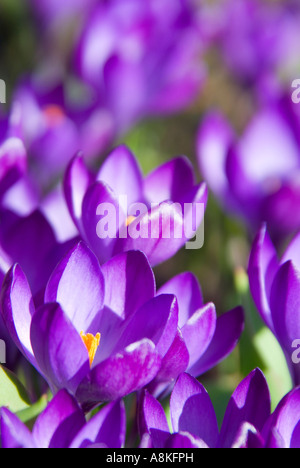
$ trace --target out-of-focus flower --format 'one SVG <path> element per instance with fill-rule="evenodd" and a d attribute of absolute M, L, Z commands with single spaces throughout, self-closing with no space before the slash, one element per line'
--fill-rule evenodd
<path fill-rule="evenodd" d="M 264 442 L 264 448 L 300 448 L 300 388 L 298 387 L 284 397 L 277 407 L 274 413 L 270 417 L 263 430 L 261 436 Z"/>
<path fill-rule="evenodd" d="M 238 307 L 218 317 L 213 303 L 204 304 L 200 287 L 197 278 L 189 271 L 173 278 L 159 290 L 157 294 L 172 294 L 176 296 L 179 308 L 178 332 L 169 353 L 163 360 L 161 368 L 155 379 L 146 389 L 156 396 L 166 392 L 172 387 L 168 384 L 172 378 L 176 379 L 179 374 L 185 371 L 197 378 L 214 367 L 232 351 L 237 344 L 244 327 L 244 317 L 242 308 Z M 171 353 L 177 366 L 170 368 L 170 357 Z"/>
<path fill-rule="evenodd" d="M 280 260 L 279 260 L 274 246 L 268 234 L 266 226 L 263 226 L 257 235 L 252 247 L 249 263 L 248 271 L 251 291 L 256 306 L 262 318 L 266 324 L 274 334 L 282 347 L 284 353 L 295 385 L 300 385 L 300 369 L 299 360 L 292 358 L 297 351 L 294 346 L 296 341 L 300 344 L 300 318 L 299 314 L 300 300 L 299 288 L 300 276 L 300 234 L 297 235 L 287 248 Z"/>
<path fill-rule="evenodd" d="M 187 158 L 183 157 L 176 158 L 164 164 L 144 178 L 134 156 L 125 146 L 119 146 L 111 153 L 96 176 L 90 174 L 81 158 L 77 157 L 72 161 L 65 175 L 65 194 L 70 213 L 83 239 L 89 244 L 101 263 L 105 262 L 114 255 L 123 251 L 140 250 L 146 254 L 151 265 L 156 265 L 172 257 L 187 241 L 195 236 L 202 222 L 207 201 L 207 191 L 205 183 L 196 186 L 193 168 Z"/>
<path fill-rule="evenodd" d="M 258 0 L 226 0 L 220 7 L 223 25 L 219 27 L 219 33 L 216 43 L 226 64 L 233 73 L 234 77 L 249 85 L 259 86 L 266 77 L 270 77 L 283 87 L 290 86 L 291 80 L 296 78 L 299 67 L 299 55 L 295 44 L 299 44 L 300 36 L 299 24 L 300 18 L 299 2 L 292 0 L 284 2 L 266 2 Z"/>
<path fill-rule="evenodd" d="M 47 407 L 38 417 L 33 427 L 32 432 L 9 409 L 2 407 L 0 411 L 1 444 L 3 449 L 12 448 L 123 448 L 125 441 L 126 425 L 124 404 L 120 401 L 113 402 L 103 408 L 87 422 L 83 412 L 74 398 L 65 390 L 61 390 L 52 400 Z"/>
<path fill-rule="evenodd" d="M 27 156 L 22 135 L 20 117 L 20 106 L 14 106 L 9 117 L 2 119 L 0 123 L 0 200 L 5 192 L 20 178 L 21 178 L 26 171 L 27 165 Z"/>
<path fill-rule="evenodd" d="M 153 273 L 145 256 L 140 252 L 129 252 L 114 258 L 101 268 L 95 256 L 83 243 L 78 243 L 61 262 L 54 271 L 47 285 L 44 305 L 36 309 L 33 303 L 31 292 L 25 275 L 17 264 L 7 274 L 3 284 L 1 300 L 3 320 L 12 338 L 19 349 L 47 381 L 54 393 L 63 387 L 76 397 L 85 409 L 101 402 L 113 400 L 140 389 L 152 381 L 160 369 L 162 360 L 168 352 L 176 336 L 178 324 L 178 305 L 175 297 L 171 295 L 161 295 L 155 298 L 155 282 Z"/>
<path fill-rule="evenodd" d="M 45 77 L 34 76 L 29 79 L 24 79 L 17 88 L 14 94 L 14 100 L 17 104 L 21 115 L 20 125 L 24 134 L 24 140 L 28 154 L 30 172 L 40 186 L 44 189 L 52 185 L 63 172 L 70 161 L 78 151 L 84 151 L 86 158 L 98 157 L 114 137 L 114 125 L 111 115 L 89 91 L 72 84 L 64 84 L 45 79 Z M 68 95 L 75 86 L 76 99 Z"/>
<path fill-rule="evenodd" d="M 81 35 L 75 54 L 75 67 L 82 80 L 94 87 L 107 107 L 112 110 L 119 134 L 123 133 L 136 121 L 148 115 L 167 113 L 177 111 L 190 104 L 197 94 L 204 78 L 203 65 L 201 58 L 203 43 L 196 18 L 196 12 L 190 0 L 144 0 L 113 0 L 106 2 L 101 2 L 93 9 Z"/>
<path fill-rule="evenodd" d="M 297 106 L 283 100 L 279 103 L 275 103 L 262 107 L 248 125 L 242 137 L 237 137 L 230 125 L 223 116 L 218 113 L 213 113 L 208 116 L 200 127 L 197 141 L 198 157 L 199 164 L 202 175 L 223 206 L 246 222 L 251 232 L 255 232 L 263 222 L 267 222 L 271 234 L 276 242 L 282 241 L 285 237 L 300 228 L 300 215 L 298 209 L 300 201 L 300 144 L 299 135 L 300 121 Z"/>
<path fill-rule="evenodd" d="M 170 400 L 170 409 L 173 432 L 171 435 L 168 424 L 163 408 L 159 403 L 150 393 L 144 392 L 140 403 L 139 428 L 142 439 L 142 446 L 150 448 L 230 448 L 234 447 L 245 448 L 251 445 L 251 449 L 262 444 L 260 433 L 263 429 L 270 415 L 270 397 L 267 383 L 261 371 L 257 369 L 241 382 L 233 394 L 228 404 L 220 432 L 218 428 L 217 420 L 214 409 L 208 394 L 205 389 L 195 378 L 185 373 L 180 375 L 173 390 Z"/>

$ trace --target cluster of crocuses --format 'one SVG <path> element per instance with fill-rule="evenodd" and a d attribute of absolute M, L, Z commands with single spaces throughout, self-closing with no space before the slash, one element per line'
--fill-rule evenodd
<path fill-rule="evenodd" d="M 52 398 L 30 429 L 7 407 L 0 408 L 0 432 L 2 448 L 123 448 L 132 444 L 141 448 L 300 448 L 300 315 L 300 238 L 297 234 L 280 261 L 271 238 L 278 244 L 300 228 L 299 202 L 300 128 L 299 110 L 284 93 L 276 73 L 283 58 L 293 61 L 293 49 L 289 46 L 299 35 L 296 18 L 300 8 L 291 0 L 285 6 L 262 7 L 257 0 L 227 0 L 215 23 L 190 0 L 95 0 L 81 1 L 31 0 L 32 7 L 42 27 L 43 41 L 51 49 L 52 73 L 24 77 L 15 90 L 10 113 L 0 121 L 0 336 L 7 346 L 7 365 L 13 370 L 28 362 Z M 248 271 L 251 291 L 259 313 L 278 340 L 284 352 L 295 386 L 282 400 L 272 414 L 268 382 L 259 368 L 252 371 L 237 387 L 229 402 L 220 428 L 208 393 L 199 380 L 232 352 L 239 341 L 245 323 L 241 306 L 218 315 L 214 303 L 205 303 L 198 280 L 191 271 L 179 274 L 158 288 L 153 268 L 174 256 L 190 240 L 204 220 L 183 209 L 185 205 L 206 207 L 208 194 L 206 183 L 197 183 L 194 169 L 187 157 L 176 157 L 144 177 L 137 159 L 126 145 L 115 146 L 96 172 L 87 164 L 143 117 L 177 111 L 193 101 L 203 82 L 204 68 L 199 56 L 210 43 L 218 46 L 225 62 L 243 85 L 255 88 L 260 108 L 240 138 L 220 112 L 210 113 L 200 125 L 197 141 L 199 167 L 206 182 L 226 208 L 244 219 L 251 233 L 259 230 L 251 251 Z M 67 61 L 60 53 L 59 43 L 74 22 L 78 22 Z M 125 410 L 124 398 L 135 394 L 134 422 Z M 169 399 L 170 421 L 160 402 Z M 113 208 L 106 216 L 98 207 Z M 194 229 L 184 230 L 184 224 L 194 224 Z M 99 235 L 99 226 L 105 230 L 107 235 Z M 164 235 L 166 226 L 170 228 L 169 237 Z M 66 64 L 72 63 L 72 75 Z M 126 431 L 132 425 L 134 434 Z"/>

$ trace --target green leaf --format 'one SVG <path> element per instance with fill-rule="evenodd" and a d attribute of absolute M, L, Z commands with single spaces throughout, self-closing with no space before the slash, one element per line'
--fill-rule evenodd
<path fill-rule="evenodd" d="M 17 412 L 17 415 L 22 422 L 24 423 L 28 423 L 35 420 L 45 409 L 47 407 L 48 401 L 48 395 L 44 395 L 40 398 L 41 399 L 29 407 L 21 410 Z"/>
<path fill-rule="evenodd" d="M 4 406 L 9 408 L 14 413 L 29 407 L 30 405 L 30 399 L 26 390 L 16 376 L 16 375 L 4 367 L 0 365 L 0 407 Z"/>

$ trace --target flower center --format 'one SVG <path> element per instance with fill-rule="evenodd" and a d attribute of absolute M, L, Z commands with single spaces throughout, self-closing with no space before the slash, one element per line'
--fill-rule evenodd
<path fill-rule="evenodd" d="M 135 222 L 136 217 L 134 216 L 128 216 L 126 220 L 126 227 L 128 227 L 134 220 Z"/>
<path fill-rule="evenodd" d="M 43 113 L 46 118 L 49 125 L 53 127 L 57 126 L 58 125 L 65 119 L 65 115 L 64 111 L 60 106 L 56 105 L 48 105 L 50 106 L 46 106 L 43 110 Z"/>
<path fill-rule="evenodd" d="M 80 335 L 87 349 L 89 356 L 90 367 L 91 367 L 95 357 L 96 352 L 99 346 L 101 337 L 100 333 L 97 333 L 96 336 L 93 335 L 89 333 L 88 334 L 84 334 L 84 332 L 80 332 Z"/>

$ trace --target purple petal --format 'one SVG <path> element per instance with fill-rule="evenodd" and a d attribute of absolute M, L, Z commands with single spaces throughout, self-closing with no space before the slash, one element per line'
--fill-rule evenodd
<path fill-rule="evenodd" d="M 178 302 L 179 310 L 179 326 L 181 329 L 191 316 L 200 308 L 204 305 L 203 302 L 202 292 L 200 288 L 199 283 L 196 277 L 190 272 L 186 272 L 179 275 L 170 280 L 170 281 L 161 287 L 157 294 L 172 294 L 176 296 Z"/>
<path fill-rule="evenodd" d="M 78 432 L 85 424 L 85 418 L 75 399 L 68 394 L 65 390 L 60 390 L 47 407 L 39 416 L 36 421 L 32 433 L 37 446 L 40 448 L 68 448 L 73 439 Z"/>
<path fill-rule="evenodd" d="M 264 441 L 254 426 L 246 422 L 242 424 L 238 432 L 235 440 L 231 448 L 242 448 L 246 449 L 263 448 L 264 446 Z"/>
<path fill-rule="evenodd" d="M 120 316 L 124 318 L 137 311 L 140 306 L 155 296 L 156 286 L 153 272 L 145 255 L 138 251 L 131 251 L 116 256 L 103 265 L 103 272 L 105 280 L 105 304 L 116 313 Z"/>
<path fill-rule="evenodd" d="M 82 222 L 84 231 L 83 235 L 86 240 L 102 264 L 110 258 L 111 258 L 115 244 L 119 226 L 125 225 L 126 218 L 120 207 L 116 196 L 108 186 L 102 182 L 97 182 L 88 189 L 85 195 L 82 206 Z"/>
<path fill-rule="evenodd" d="M 156 346 L 157 351 L 162 358 L 167 352 L 172 344 L 177 333 L 178 319 L 178 307 L 176 298 L 171 295 L 161 295 L 150 300 L 146 303 L 135 313 L 129 319 L 119 340 L 116 345 L 115 352 L 123 349 L 131 344 L 146 338 L 152 341 Z"/>
<path fill-rule="evenodd" d="M 127 196 L 127 201 L 128 205 L 122 206 L 123 211 L 127 213 L 127 206 L 130 207 L 132 204 L 143 200 L 143 179 L 142 174 L 135 157 L 126 146 L 122 145 L 111 152 L 102 166 L 97 176 L 97 181 L 102 181 L 110 187 L 117 197 Z"/>
<path fill-rule="evenodd" d="M 233 394 L 227 407 L 220 434 L 219 446 L 225 448 L 230 448 L 234 442 L 238 433 L 238 431 L 242 423 L 247 422 L 252 424 L 260 433 L 270 414 L 270 396 L 267 383 L 262 373 L 259 369 L 255 369 L 248 377 L 242 381 Z"/>
<path fill-rule="evenodd" d="M 300 233 L 298 233 L 293 239 L 286 250 L 281 260 L 281 264 L 283 264 L 290 260 L 292 261 L 295 267 L 299 270 L 300 270 Z"/>
<path fill-rule="evenodd" d="M 64 388 L 68 389 L 71 394 L 75 392 L 80 382 L 90 371 L 88 354 L 87 350 L 80 335 L 58 304 L 49 303 L 39 308 L 35 313 L 32 319 L 31 330 L 31 341 L 33 350 L 38 363 L 49 384 L 54 391 L 58 389 Z"/>
<path fill-rule="evenodd" d="M 111 356 L 110 358 L 94 367 L 86 378 L 81 383 L 76 394 L 79 401 L 86 405 L 92 406 L 104 401 L 111 401 L 122 397 L 147 385 L 156 376 L 161 364 L 161 359 L 155 349 L 155 345 L 150 341 L 146 339 L 140 342 L 130 345 L 123 351 Z"/>
<path fill-rule="evenodd" d="M 163 432 L 170 433 L 168 424 L 166 416 L 163 408 L 159 402 L 150 394 L 146 390 L 141 399 L 140 405 L 139 426 L 139 431 L 141 436 L 145 433 L 152 435 L 152 430 L 156 429 Z M 154 445 L 156 446 L 162 442 L 158 440 L 154 440 Z M 159 432 L 153 434 L 159 435 Z"/>
<path fill-rule="evenodd" d="M 184 234 L 184 220 L 181 206 L 177 204 L 167 203 L 163 203 L 157 207 L 153 208 L 148 212 L 138 217 L 128 227 L 128 234 L 127 238 L 122 238 L 118 239 L 115 248 L 115 254 L 121 251 L 139 250 L 145 253 L 151 265 L 154 266 L 170 258 L 183 246 L 186 241 Z"/>
<path fill-rule="evenodd" d="M 230 354 L 237 344 L 244 327 L 244 315 L 242 307 L 238 307 L 218 317 L 216 327 L 215 333 L 205 353 L 200 358 L 188 371 L 192 375 L 196 377 L 201 375 L 218 364 L 223 359 L 229 354 Z"/>
<path fill-rule="evenodd" d="M 300 321 L 298 316 L 300 304 L 299 288 L 300 286 L 300 278 L 299 271 L 294 267 L 293 262 L 289 261 L 281 266 L 274 280 L 274 281 L 271 293 L 271 307 L 275 333 L 282 346 L 287 350 L 291 350 L 292 344 L 294 340 L 299 338 L 300 334 Z"/>
<path fill-rule="evenodd" d="M 273 323 L 270 308 L 270 294 L 273 281 L 276 273 L 279 267 L 276 251 L 268 234 L 266 226 L 263 226 L 254 241 L 250 256 L 248 271 L 251 292 L 254 300 L 259 312 L 269 328 L 273 329 Z"/>
<path fill-rule="evenodd" d="M 26 278 L 22 270 L 19 265 L 15 265 L 7 274 L 4 281 L 1 293 L 1 309 L 2 317 L 12 339 L 18 348 L 33 365 L 37 365 L 32 348 L 30 336 L 30 328 L 32 317 L 35 311 L 31 292 Z"/>
<path fill-rule="evenodd" d="M 216 330 L 217 320 L 217 316 L 215 306 L 211 303 L 203 307 L 192 315 L 187 322 L 181 329 L 183 338 L 188 350 L 190 358 L 189 363 L 190 368 L 198 362 L 198 361 L 205 352 L 213 339 Z"/>
<path fill-rule="evenodd" d="M 170 403 L 171 416 L 174 432 L 187 432 L 193 436 L 202 440 L 211 448 L 216 447 L 218 438 L 218 425 L 214 409 L 208 394 L 203 386 L 195 379 L 186 373 L 180 375 L 176 383 L 171 396 Z"/>
<path fill-rule="evenodd" d="M 36 448 L 34 440 L 28 428 L 12 413 L 6 408 L 1 408 L 0 413 L 1 442 L 1 446 L 3 449 Z"/>
<path fill-rule="evenodd" d="M 45 295 L 45 302 L 58 302 L 70 320 L 79 333 L 83 331 L 86 333 L 104 304 L 104 278 L 98 261 L 94 254 L 86 247 L 84 243 L 80 242 L 67 254 L 54 271 L 47 285 Z"/>
<path fill-rule="evenodd" d="M 195 183 L 193 167 L 190 161 L 186 157 L 181 157 L 172 160 L 164 164 L 155 170 L 145 178 L 144 184 L 145 186 L 145 196 L 150 203 L 159 203 L 166 201 L 180 202 L 185 194 L 191 190 Z"/>
<path fill-rule="evenodd" d="M 85 194 L 89 186 L 92 182 L 92 177 L 89 173 L 82 158 L 77 156 L 72 160 L 67 169 L 65 174 L 64 181 L 64 191 L 67 204 L 70 214 L 76 226 L 82 228 L 81 222 L 82 210 L 82 205 Z"/>
<path fill-rule="evenodd" d="M 69 448 L 86 448 L 96 444 L 109 448 L 124 448 L 126 431 L 126 420 L 125 407 L 123 402 L 118 400 L 109 404 L 102 409 L 94 416 L 85 425 L 77 435 Z"/>
<path fill-rule="evenodd" d="M 202 448 L 200 449 L 207 448 L 205 449 L 210 448 L 204 441 L 198 438 L 194 437 L 190 434 L 186 432 L 178 432 L 180 433 L 172 434 L 165 443 L 163 448 L 168 449 L 166 448 L 177 449 L 182 449 L 186 448 L 190 449 L 195 448 Z"/>

